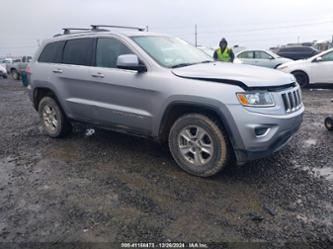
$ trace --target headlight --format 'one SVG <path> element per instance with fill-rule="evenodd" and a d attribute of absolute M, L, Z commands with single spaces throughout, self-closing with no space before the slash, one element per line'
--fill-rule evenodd
<path fill-rule="evenodd" d="M 279 70 L 283 70 L 288 68 L 288 66 L 281 65 L 276 68 Z"/>
<path fill-rule="evenodd" d="M 272 94 L 268 92 L 249 92 L 247 93 L 238 93 L 236 94 L 240 103 L 244 106 L 257 107 L 271 107 L 275 106 L 275 105 Z"/>

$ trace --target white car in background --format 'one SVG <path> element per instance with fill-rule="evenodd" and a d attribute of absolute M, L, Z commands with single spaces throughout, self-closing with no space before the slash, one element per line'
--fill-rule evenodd
<path fill-rule="evenodd" d="M 0 77 L 7 79 L 5 78 L 7 78 L 7 74 L 6 65 L 4 64 L 0 64 Z"/>
<path fill-rule="evenodd" d="M 246 49 L 236 54 L 235 58 L 234 63 L 243 64 L 247 64 L 257 66 L 272 68 L 276 68 L 282 64 L 293 61 L 290 59 L 288 59 L 280 56 L 268 50 L 258 49 Z"/>
<path fill-rule="evenodd" d="M 295 61 L 283 64 L 277 68 L 280 70 L 287 73 L 292 73 L 295 77 L 297 81 L 302 87 L 306 87 L 310 84 L 327 83 L 333 83 L 333 48 L 323 52 L 308 59 Z"/>

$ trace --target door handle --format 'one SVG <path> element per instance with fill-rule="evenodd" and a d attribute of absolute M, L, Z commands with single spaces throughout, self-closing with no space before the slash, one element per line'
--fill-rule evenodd
<path fill-rule="evenodd" d="M 92 77 L 97 78 L 104 78 L 104 75 L 101 73 L 95 73 L 91 75 Z"/>
<path fill-rule="evenodd" d="M 58 74 L 63 73 L 63 70 L 59 69 L 55 69 L 54 68 L 53 73 L 60 73 Z"/>

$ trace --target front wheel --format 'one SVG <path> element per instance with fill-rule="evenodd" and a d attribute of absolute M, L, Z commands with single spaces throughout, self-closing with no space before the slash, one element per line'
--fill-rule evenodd
<path fill-rule="evenodd" d="M 328 116 L 325 120 L 325 127 L 328 129 L 326 130 L 333 131 L 333 119 L 329 117 Z"/>
<path fill-rule="evenodd" d="M 51 97 L 45 97 L 40 101 L 38 111 L 45 131 L 47 135 L 54 138 L 58 138 L 62 137 L 66 135 L 70 132 L 71 128 L 71 126 L 56 100 Z"/>
<path fill-rule="evenodd" d="M 230 147 L 226 135 L 214 120 L 202 114 L 188 114 L 181 117 L 173 124 L 169 134 L 169 148 L 174 159 L 181 168 L 190 174 L 202 177 L 208 177 L 216 174 L 226 166 L 228 162 L 230 151 Z"/>
<path fill-rule="evenodd" d="M 304 88 L 308 86 L 309 84 L 309 78 L 307 74 L 303 72 L 299 71 L 294 71 L 296 72 L 291 73 L 295 76 L 296 80 L 301 87 Z"/>

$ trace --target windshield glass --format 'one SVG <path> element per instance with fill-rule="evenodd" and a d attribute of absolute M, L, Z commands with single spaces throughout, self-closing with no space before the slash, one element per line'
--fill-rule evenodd
<path fill-rule="evenodd" d="M 194 47 L 188 43 L 178 38 L 173 37 L 155 36 L 136 36 L 131 38 L 144 50 L 156 61 L 161 65 L 170 68 L 180 67 L 184 66 L 213 61 L 212 58 L 202 51 Z"/>

